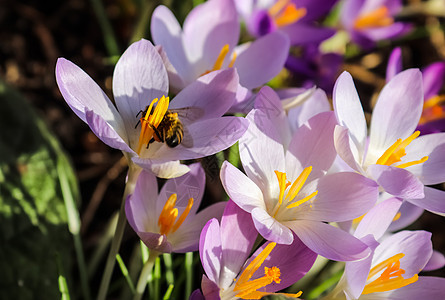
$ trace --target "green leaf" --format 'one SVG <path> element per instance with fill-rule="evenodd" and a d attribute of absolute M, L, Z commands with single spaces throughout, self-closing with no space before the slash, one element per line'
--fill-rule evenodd
<path fill-rule="evenodd" d="M 78 190 L 76 180 L 71 167 L 55 139 L 48 131 L 42 120 L 38 118 L 29 105 L 18 93 L 0 82 L 0 222 L 0 289 L 0 299 L 56 299 L 61 297 L 58 281 L 59 275 L 57 266 L 56 255 L 59 255 L 66 274 L 70 273 L 72 261 L 72 241 L 67 224 L 67 213 L 61 191 L 58 169 L 67 178 L 75 198 L 78 199 Z"/>

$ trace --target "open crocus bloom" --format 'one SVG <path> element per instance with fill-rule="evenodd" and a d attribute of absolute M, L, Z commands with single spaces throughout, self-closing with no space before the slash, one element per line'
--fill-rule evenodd
<path fill-rule="evenodd" d="M 145 39 L 132 44 L 124 53 L 116 65 L 113 78 L 113 91 L 116 107 L 96 83 L 80 68 L 68 60 L 61 58 L 56 63 L 56 80 L 63 97 L 72 109 L 92 130 L 103 142 L 109 146 L 123 151 L 128 160 L 165 178 L 180 176 L 188 171 L 188 167 L 179 164 L 179 160 L 192 159 L 216 153 L 232 145 L 243 133 L 247 127 L 243 118 L 227 117 L 220 118 L 234 104 L 238 83 L 238 76 L 234 70 L 223 70 L 203 76 L 183 90 L 170 102 L 168 95 L 168 77 L 162 59 L 152 44 Z M 161 142 L 153 142 L 152 138 L 157 141 L 154 131 L 160 124 L 168 110 L 177 113 L 184 130 L 182 141 L 177 147 L 172 148 Z"/>
<path fill-rule="evenodd" d="M 363 300 L 372 300 L 383 299 L 400 300 L 404 299 L 408 300 L 423 299 L 442 299 L 445 294 L 445 279 L 443 278 L 418 276 L 418 274 L 426 265 L 432 254 L 431 233 L 423 231 L 402 231 L 384 239 L 380 245 L 376 246 L 372 256 L 361 261 L 353 262 L 346 262 L 345 275 L 340 281 L 336 288 L 322 300 L 358 299 Z"/>
<path fill-rule="evenodd" d="M 317 255 L 306 247 L 297 237 L 291 245 L 279 245 L 275 243 L 267 242 L 261 247 L 249 258 L 257 233 L 249 215 L 229 200 L 220 223 L 215 219 L 210 220 L 203 229 L 200 238 L 199 252 L 202 264 L 206 274 L 202 280 L 202 294 L 196 291 L 190 299 L 196 300 L 205 298 L 206 300 L 221 299 L 225 300 L 234 299 L 257 299 L 283 289 L 294 283 L 304 276 L 314 263 Z M 281 294 L 287 296 L 298 297 L 301 293 L 294 294 Z"/>
<path fill-rule="evenodd" d="M 160 51 L 166 63 L 172 89 L 178 91 L 204 74 L 220 69 L 235 68 L 239 75 L 241 86 L 237 96 L 238 101 L 246 100 L 249 95 L 248 90 L 258 87 L 267 82 L 280 72 L 284 65 L 289 49 L 289 42 L 287 36 L 279 32 L 268 35 L 249 44 L 237 45 L 239 39 L 240 27 L 235 8 L 232 0 L 211 0 L 195 7 L 189 14 L 181 27 L 172 12 L 166 6 L 158 6 L 152 14 L 151 31 L 155 44 L 162 46 Z"/>
<path fill-rule="evenodd" d="M 377 198 L 379 188 L 372 181 L 356 173 L 348 172 L 326 175 L 326 171 L 330 168 L 336 156 L 333 144 L 333 132 L 336 122 L 333 112 L 324 112 L 313 117 L 295 131 L 289 143 L 283 141 L 281 126 L 270 118 L 272 111 L 261 109 L 253 109 L 246 118 L 250 121 L 249 128 L 239 142 L 241 161 L 247 176 L 228 162 L 224 162 L 221 171 L 221 180 L 226 191 L 232 200 L 244 210 L 251 214 L 256 228 L 261 235 L 268 240 L 283 244 L 291 244 L 295 233 L 301 241 L 313 251 L 330 259 L 342 261 L 360 259 L 369 254 L 367 246 L 347 233 L 326 223 L 351 220 L 363 214 L 373 206 Z"/>
<path fill-rule="evenodd" d="M 258 1 L 244 0 L 239 1 L 235 1 L 238 13 L 245 19 L 247 28 L 252 35 L 256 37 L 260 37 L 278 30 L 284 32 L 289 38 L 292 45 L 301 45 L 313 43 L 318 43 L 328 38 L 334 34 L 335 30 L 327 28 L 320 28 L 316 26 L 315 21 L 328 13 L 337 0 L 320 1 L 314 0 L 262 0 Z"/>
<path fill-rule="evenodd" d="M 377 41 L 391 38 L 399 36 L 407 32 L 412 26 L 401 22 L 394 22 L 394 16 L 402 9 L 402 0 L 345 0 L 341 10 L 341 20 L 344 27 L 351 35 L 352 40 L 365 48 L 372 47 Z"/>
<path fill-rule="evenodd" d="M 423 134 L 426 134 L 445 131 L 445 95 L 438 95 L 445 81 L 445 62 L 437 62 L 431 64 L 422 70 L 422 75 L 424 91 L 424 101 L 422 113 L 417 129 Z M 392 52 L 388 61 L 386 79 L 388 81 L 403 70 L 402 61 L 402 53 L 400 48 L 395 48 Z"/>
<path fill-rule="evenodd" d="M 383 89 L 375 106 L 372 116 L 369 141 L 367 139 L 367 130 L 365 118 L 360 102 L 351 77 L 346 71 L 338 78 L 334 91 L 334 108 L 339 124 L 335 130 L 335 146 L 340 157 L 354 170 L 374 180 L 380 185 L 381 189 L 394 196 L 405 199 L 413 204 L 433 212 L 441 214 L 445 213 L 445 192 L 424 186 L 445 182 L 445 134 L 441 133 L 420 136 L 418 131 L 414 132 L 422 111 L 423 99 L 422 78 L 419 70 L 411 69 L 397 74 Z"/>
<path fill-rule="evenodd" d="M 190 172 L 180 177 L 168 180 L 158 194 L 157 181 L 153 174 L 143 171 L 139 176 L 134 193 L 128 198 L 125 206 L 128 222 L 149 249 L 159 252 L 183 252 L 196 251 L 198 247 L 199 235 L 206 222 L 212 218 L 220 218 L 224 209 L 225 203 L 214 204 L 197 213 L 204 192 L 205 182 L 205 174 L 199 163 L 189 165 Z"/>

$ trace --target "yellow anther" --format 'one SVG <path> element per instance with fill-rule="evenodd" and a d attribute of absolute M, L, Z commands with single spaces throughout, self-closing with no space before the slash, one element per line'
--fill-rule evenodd
<path fill-rule="evenodd" d="M 212 69 L 206 71 L 199 76 L 201 76 L 205 75 L 213 71 L 219 70 L 222 68 L 226 57 L 229 52 L 229 45 L 227 44 L 225 44 L 220 51 L 220 52 L 214 64 Z M 228 67 L 231 68 L 232 68 L 236 60 L 237 54 L 234 52 L 233 52 L 231 61 L 229 62 Z"/>
<path fill-rule="evenodd" d="M 297 207 L 313 198 L 314 197 L 318 194 L 318 191 L 314 191 L 314 192 L 307 196 L 302 199 L 292 203 L 285 207 L 288 208 L 292 208 Z"/>
<path fill-rule="evenodd" d="M 398 221 L 396 220 L 400 219 L 401 215 L 401 212 L 398 212 L 395 216 L 392 221 Z"/>
<path fill-rule="evenodd" d="M 275 24 L 279 27 L 285 26 L 293 23 L 297 21 L 306 15 L 307 10 L 304 8 L 297 9 L 294 3 L 290 3 L 290 0 L 278 0 L 268 11 L 269 15 L 274 19 Z"/>
<path fill-rule="evenodd" d="M 186 218 L 190 211 L 193 204 L 193 198 L 190 198 L 187 206 L 177 221 L 176 220 L 178 216 L 178 209 L 175 207 L 177 199 L 177 194 L 172 194 L 168 199 L 165 204 L 159 216 L 158 223 L 160 230 L 160 234 L 168 235 L 168 234 L 176 231 L 182 224 Z"/>
<path fill-rule="evenodd" d="M 394 23 L 394 20 L 390 13 L 389 9 L 385 6 L 380 6 L 380 7 L 372 11 L 357 18 L 354 25 L 354 29 L 358 29 L 375 28 L 388 26 Z"/>
<path fill-rule="evenodd" d="M 428 122 L 436 121 L 437 120 L 444 119 L 445 117 L 445 112 L 442 106 L 444 104 L 445 100 L 445 95 L 437 95 L 433 97 L 424 102 L 422 115 L 419 121 L 419 125 L 422 125 Z"/>
<path fill-rule="evenodd" d="M 284 195 L 285 191 L 290 184 L 289 182 L 286 182 L 286 173 L 282 172 L 280 172 L 276 170 L 275 173 L 277 177 L 279 184 L 280 192 L 278 201 L 281 206 Z"/>
<path fill-rule="evenodd" d="M 401 276 L 406 272 L 400 268 L 400 259 L 405 256 L 402 252 L 389 258 L 373 267 L 370 271 L 368 277 L 368 281 L 375 276 L 383 270 L 379 277 L 366 285 L 362 293 L 363 294 L 368 294 L 376 292 L 381 292 L 388 291 L 400 288 L 410 284 L 418 280 L 418 275 L 416 274 L 410 278 L 406 279 Z"/>
<path fill-rule="evenodd" d="M 308 166 L 310 167 L 305 168 L 301 174 L 299 176 L 294 182 L 287 193 L 286 200 L 289 201 L 293 200 L 299 192 L 310 174 L 312 170 L 312 166 Z"/>
<path fill-rule="evenodd" d="M 172 229 L 172 232 L 175 232 L 182 224 L 188 215 L 192 207 L 194 202 L 193 198 L 191 198 L 188 200 L 188 204 L 187 206 L 179 218 L 176 222 Z"/>
<path fill-rule="evenodd" d="M 161 99 L 155 98 L 150 104 L 144 112 L 144 115 L 140 118 L 141 128 L 138 144 L 137 151 L 136 151 L 139 155 L 141 150 L 144 145 L 148 145 L 150 141 L 153 136 L 154 131 L 153 129 L 158 127 L 164 116 L 167 111 L 169 104 L 169 97 L 162 96 Z M 153 110 L 153 104 L 157 103 L 156 107 Z"/>
<path fill-rule="evenodd" d="M 230 68 L 232 68 L 236 60 L 237 56 L 236 52 L 233 52 L 231 61 L 230 62 L 228 66 Z"/>
<path fill-rule="evenodd" d="M 420 131 L 415 131 L 412 135 L 405 139 L 406 140 L 399 139 L 385 151 L 381 157 L 377 160 L 376 164 L 385 165 L 389 166 L 395 163 L 400 162 L 402 157 L 406 155 L 405 149 L 413 140 L 419 136 Z M 408 162 L 397 165 L 396 167 L 403 168 L 418 164 L 425 162 L 429 158 L 426 156 L 421 159 L 416 161 Z"/>

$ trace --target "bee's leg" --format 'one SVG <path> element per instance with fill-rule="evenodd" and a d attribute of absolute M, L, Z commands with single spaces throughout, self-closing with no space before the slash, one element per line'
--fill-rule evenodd
<path fill-rule="evenodd" d="M 142 116 L 146 110 L 140 110 L 135 117 L 137 118 L 142 112 Z M 135 130 L 137 128 L 140 123 L 140 119 L 138 119 L 138 121 L 136 125 L 135 126 Z"/>
<path fill-rule="evenodd" d="M 163 136 L 160 131 L 157 128 L 153 127 L 151 128 L 153 129 L 155 136 L 156 134 L 156 138 L 160 141 L 163 141 L 162 135 Z M 156 141 L 157 140 L 153 137 L 152 137 L 147 145 L 147 150 L 149 146 L 149 144 L 150 144 Z"/>

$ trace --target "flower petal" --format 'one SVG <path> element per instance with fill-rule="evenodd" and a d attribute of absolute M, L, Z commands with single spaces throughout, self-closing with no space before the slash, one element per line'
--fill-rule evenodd
<path fill-rule="evenodd" d="M 445 256 L 441 253 L 437 251 L 433 250 L 433 253 L 430 259 L 427 264 L 424 268 L 423 271 L 429 271 L 436 270 L 440 269 L 445 266 Z"/>
<path fill-rule="evenodd" d="M 295 23 L 282 27 L 280 30 L 287 34 L 290 40 L 290 45 L 299 45 L 297 46 L 308 44 L 318 44 L 332 36 L 337 32 L 334 29 L 330 28 L 319 27 L 314 25 L 300 22 L 295 22 Z M 324 7 L 324 3 L 320 5 Z"/>
<path fill-rule="evenodd" d="M 434 96 L 439 94 L 440 90 L 443 85 L 445 78 L 445 62 L 437 62 L 432 64 L 425 68 L 422 72 L 424 89 L 425 101 Z"/>
<path fill-rule="evenodd" d="M 163 61 L 165 67 L 168 75 L 169 84 L 171 89 L 171 92 L 176 94 L 183 89 L 186 85 L 181 77 L 170 61 L 162 45 L 156 45 L 155 47 Z"/>
<path fill-rule="evenodd" d="M 220 229 L 219 223 L 217 219 L 212 219 L 207 222 L 201 232 L 199 242 L 199 252 L 202 265 L 207 276 L 212 282 L 219 282 L 219 276 L 221 268 L 222 252 L 221 242 Z"/>
<path fill-rule="evenodd" d="M 374 205 L 378 197 L 378 186 L 374 181 L 356 173 L 348 172 L 341 172 L 324 176 L 319 180 L 317 188 L 318 192 L 316 199 L 312 205 L 312 209 L 302 218 L 312 220 L 334 222 L 348 221 L 358 217 L 368 212 Z"/>
<path fill-rule="evenodd" d="M 402 229 L 405 228 L 413 223 L 423 214 L 424 211 L 425 210 L 415 205 L 414 205 L 407 201 L 403 201 L 403 202 L 399 211 L 400 213 L 400 218 L 392 222 L 388 229 L 388 231 L 394 232 Z"/>
<path fill-rule="evenodd" d="M 266 83 L 280 72 L 284 66 L 285 61 L 288 55 L 289 47 L 289 41 L 286 35 L 278 31 L 275 31 L 252 42 L 248 48 L 237 56 L 234 66 L 237 70 L 240 77 L 240 84 L 245 87 L 252 89 L 260 86 Z"/>
<path fill-rule="evenodd" d="M 381 294 L 386 299 L 396 300 L 423 299 L 442 299 L 445 294 L 445 278 L 420 276 L 417 281 L 411 284 L 401 288 L 387 292 Z"/>
<path fill-rule="evenodd" d="M 392 51 L 388 60 L 386 72 L 386 82 L 388 82 L 397 74 L 401 72 L 403 67 L 402 64 L 402 52 L 400 47 L 397 47 Z"/>
<path fill-rule="evenodd" d="M 291 230 L 271 216 L 269 214 L 267 211 L 259 207 L 257 207 L 252 210 L 252 218 L 256 228 L 261 235 L 267 240 L 275 242 L 280 244 L 284 244 L 288 245 L 293 242 L 293 235 Z"/>
<path fill-rule="evenodd" d="M 363 154 L 367 133 L 367 126 L 362 106 L 351 75 L 347 72 L 343 72 L 336 81 L 333 92 L 333 103 L 334 109 L 339 125 L 346 127 L 349 131 L 352 140 L 359 154 L 359 160 Z"/>
<path fill-rule="evenodd" d="M 321 222 L 304 220 L 299 220 L 284 223 L 289 226 L 307 247 L 309 247 L 312 251 L 329 259 L 339 261 L 351 261 L 361 259 L 367 257 L 370 253 L 368 246 L 356 238 L 342 230 Z"/>
<path fill-rule="evenodd" d="M 244 210 L 249 213 L 256 207 L 260 207 L 265 209 L 265 205 L 263 196 L 262 192 L 258 186 L 249 178 L 238 169 L 225 160 L 221 167 L 221 171 L 220 173 L 222 185 L 229 196 L 236 204 Z"/>
<path fill-rule="evenodd" d="M 388 83 L 387 83 L 381 92 L 372 115 L 368 154 L 378 157 L 399 138 L 405 139 L 413 133 L 417 125 L 422 112 L 423 100 L 422 75 L 418 69 L 409 69 L 398 74 Z"/>
<path fill-rule="evenodd" d="M 129 136 L 130 144 L 134 147 L 137 145 L 139 137 L 139 130 L 134 128 L 138 121 L 137 115 L 147 107 L 153 99 L 168 95 L 168 78 L 166 70 L 161 57 L 150 41 L 143 39 L 130 45 L 118 61 L 115 68 L 113 78 L 113 92 L 117 107 L 124 121 L 127 132 Z"/>
<path fill-rule="evenodd" d="M 169 241 L 165 235 L 160 235 L 159 233 L 147 232 L 137 232 L 138 235 L 143 242 L 150 250 L 154 250 L 158 252 L 165 253 L 171 253 L 172 251 L 172 246 Z"/>
<path fill-rule="evenodd" d="M 99 115 L 92 111 L 86 111 L 85 116 L 85 121 L 96 136 L 107 145 L 111 147 L 131 154 L 136 156 L 136 153 L 132 150 L 124 139 L 116 132 L 114 128 Z"/>
<path fill-rule="evenodd" d="M 157 163 L 151 160 L 138 157 L 133 157 L 132 160 L 134 163 L 142 168 L 155 174 L 157 177 L 166 179 L 171 178 L 175 178 L 181 176 L 185 174 L 189 171 L 189 166 L 181 164 L 179 160 L 171 161 L 163 163 Z"/>
<path fill-rule="evenodd" d="M 383 165 L 379 165 L 375 164 L 368 167 L 367 171 L 374 180 L 388 193 L 394 196 L 402 198 L 412 198 L 412 199 L 424 197 L 424 186 L 421 181 L 410 172 L 404 169 L 390 166 Z"/>
<path fill-rule="evenodd" d="M 361 166 L 362 159 L 349 133 L 349 130 L 345 127 L 336 125 L 334 132 L 334 142 L 337 153 L 340 158 L 350 167 L 360 173 L 365 174 L 365 173 Z"/>
<path fill-rule="evenodd" d="M 440 215 L 445 216 L 445 192 L 441 190 L 436 189 L 429 187 L 425 187 L 424 194 L 425 192 L 425 197 L 420 199 L 405 199 L 415 205 L 429 211 Z"/>
<path fill-rule="evenodd" d="M 221 271 L 219 284 L 220 288 L 225 289 L 231 285 L 251 252 L 258 233 L 253 223 L 251 215 L 240 208 L 233 201 L 229 200 L 221 220 L 221 231 L 223 266 Z M 235 239 L 237 243 L 233 243 Z"/>

